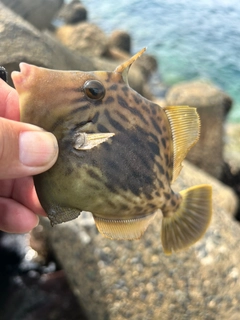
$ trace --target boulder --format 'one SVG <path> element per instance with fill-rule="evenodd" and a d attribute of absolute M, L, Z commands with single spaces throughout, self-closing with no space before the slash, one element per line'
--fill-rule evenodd
<path fill-rule="evenodd" d="M 49 32 L 45 31 L 44 33 L 39 31 L 26 21 L 5 6 L 0 1 L 0 25 L 1 35 L 0 58 L 1 65 L 5 67 L 9 75 L 15 70 L 19 70 L 19 63 L 23 61 L 32 64 L 52 69 L 67 70 L 77 70 L 86 71 L 101 70 L 112 71 L 121 63 L 93 57 L 89 54 L 86 57 L 82 52 L 77 54 L 62 44 Z M 139 68 L 134 67 L 130 72 L 129 77 L 129 82 L 134 89 L 143 95 L 149 98 L 151 97 L 144 75 Z M 13 85 L 10 76 L 8 78 L 10 85 Z"/>
<path fill-rule="evenodd" d="M 240 160 L 239 162 L 240 156 L 240 124 L 238 123 L 228 123 L 225 125 L 224 154 L 224 160 L 229 164 L 231 171 L 233 175 L 240 171 Z"/>
<path fill-rule="evenodd" d="M 56 30 L 56 37 L 66 46 L 78 54 L 81 54 L 89 56 L 100 56 L 98 57 L 104 56 L 108 49 L 108 39 L 104 32 L 100 28 L 94 24 L 86 22 L 82 22 L 74 25 L 64 25 L 60 27 Z"/>
<path fill-rule="evenodd" d="M 110 319 L 119 320 L 128 319 L 135 320 L 142 319 L 146 320 L 159 319 L 169 320 L 186 319 L 200 320 L 204 319 L 215 320 L 217 315 L 219 319 L 228 319 L 237 320 L 236 316 L 240 311 L 239 301 L 240 297 L 240 258 L 239 254 L 240 238 L 240 226 L 232 218 L 237 205 L 237 200 L 233 191 L 210 176 L 186 162 L 184 168 L 174 186 L 174 190 L 180 190 L 199 183 L 209 183 L 213 185 L 213 217 L 211 225 L 203 238 L 197 244 L 185 251 L 171 256 L 165 256 L 161 248 L 160 237 L 161 216 L 159 214 L 140 240 L 132 241 L 116 241 L 103 238 L 96 230 L 91 214 L 84 213 L 76 220 L 52 227 L 47 219 L 42 219 L 42 223 L 48 236 L 49 242 L 53 248 L 58 259 L 66 273 L 73 291 L 86 312 L 88 319 Z"/>
<path fill-rule="evenodd" d="M 198 142 L 190 151 L 187 157 L 190 161 L 215 177 L 220 178 L 222 173 L 223 165 L 223 140 L 224 130 L 223 125 L 227 113 L 231 107 L 232 101 L 229 96 L 214 85 L 210 83 L 201 81 L 193 81 L 191 82 L 187 82 L 175 85 L 170 89 L 166 97 L 166 101 L 167 105 L 188 105 L 197 108 L 201 121 L 201 134 Z"/>
<path fill-rule="evenodd" d="M 71 70 L 76 69 L 86 71 L 93 70 L 97 68 L 91 60 L 81 55 L 76 56 L 48 33 L 42 33 L 27 22 L 0 3 L 0 23 L 1 35 L 0 58 L 1 64 L 7 69 L 9 74 L 14 70 L 19 70 L 19 63 L 23 61 L 32 64 L 48 68 L 56 69 Z M 9 83 L 12 84 L 10 76 L 9 79 Z"/>
<path fill-rule="evenodd" d="M 132 47 L 131 41 L 131 37 L 129 33 L 121 30 L 116 30 L 112 32 L 109 39 L 109 45 L 113 47 L 115 47 L 130 54 L 131 52 L 131 45 Z"/>
<path fill-rule="evenodd" d="M 7 0 L 1 0 L 2 3 L 7 6 L 16 13 L 29 22 L 34 26 L 39 29 L 46 29 L 49 27 L 52 20 L 55 15 L 64 3 L 64 0 Z"/>
<path fill-rule="evenodd" d="M 67 3 L 62 7 L 57 16 L 57 19 L 59 19 L 65 24 L 75 24 L 87 20 L 87 11 L 85 7 L 81 4 L 79 0 L 74 0 L 68 3 Z"/>

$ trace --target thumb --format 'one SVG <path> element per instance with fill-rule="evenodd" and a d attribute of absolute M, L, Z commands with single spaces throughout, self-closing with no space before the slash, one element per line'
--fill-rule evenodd
<path fill-rule="evenodd" d="M 54 135 L 36 126 L 11 120 L 8 120 L 4 118 L 0 118 L 0 179 L 6 179 L 19 178 L 21 177 L 35 175 L 49 169 L 56 161 L 58 153 L 58 148 L 57 141 Z"/>

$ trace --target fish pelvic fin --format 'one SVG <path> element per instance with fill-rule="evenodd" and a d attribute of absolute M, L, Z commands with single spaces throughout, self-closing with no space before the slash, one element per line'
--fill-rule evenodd
<path fill-rule="evenodd" d="M 93 216 L 98 230 L 102 235 L 108 238 L 115 240 L 133 240 L 141 238 L 150 223 L 155 217 L 155 212 L 153 214 L 137 218 L 127 219 L 107 219 L 95 216 Z"/>
<path fill-rule="evenodd" d="M 170 255 L 174 252 L 180 251 L 187 248 L 197 242 L 205 233 L 210 223 L 212 215 L 212 187 L 209 185 L 198 185 L 182 191 L 180 192 L 182 199 L 180 205 L 176 211 L 163 217 L 162 224 L 162 230 L 161 237 L 163 249 L 165 254 Z"/>

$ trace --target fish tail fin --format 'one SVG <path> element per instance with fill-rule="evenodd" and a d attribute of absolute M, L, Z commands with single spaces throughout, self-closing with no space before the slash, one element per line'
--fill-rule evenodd
<path fill-rule="evenodd" d="M 163 217 L 162 224 L 162 230 L 161 237 L 163 249 L 165 254 L 170 254 L 175 251 L 179 251 L 190 246 L 199 240 L 205 233 L 210 223 L 212 214 L 212 187 L 209 185 L 199 185 L 187 189 L 180 192 L 182 200 L 177 210 L 171 214 Z"/>

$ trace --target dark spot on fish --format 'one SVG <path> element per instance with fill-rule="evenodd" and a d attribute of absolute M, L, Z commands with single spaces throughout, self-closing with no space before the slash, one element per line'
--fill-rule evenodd
<path fill-rule="evenodd" d="M 145 193 L 145 197 L 149 200 L 152 200 L 153 198 L 153 196 L 151 194 Z"/>
<path fill-rule="evenodd" d="M 162 134 L 162 131 L 160 127 L 157 122 L 156 122 L 154 118 L 151 118 L 151 123 L 152 121 L 153 126 L 158 133 L 161 134 Z"/>
<path fill-rule="evenodd" d="M 105 125 L 99 124 L 97 126 L 97 130 L 100 132 L 106 133 L 110 131 L 104 126 Z"/>
<path fill-rule="evenodd" d="M 98 120 L 99 116 L 99 112 L 96 112 L 96 113 L 93 117 L 91 121 L 94 125 Z"/>
<path fill-rule="evenodd" d="M 121 89 L 125 95 L 127 97 L 128 97 L 129 89 L 127 86 L 123 86 Z"/>
<path fill-rule="evenodd" d="M 174 208 L 176 206 L 176 202 L 173 198 L 171 201 L 171 204 Z"/>
<path fill-rule="evenodd" d="M 151 150 L 155 155 L 159 155 L 160 153 L 159 147 L 156 143 L 150 142 L 149 145 Z"/>
<path fill-rule="evenodd" d="M 80 113 L 85 111 L 89 109 L 90 109 L 90 103 L 87 104 L 74 109 L 69 112 L 70 115 L 74 115 L 79 112 L 80 112 Z"/>
<path fill-rule="evenodd" d="M 104 112 L 104 113 L 106 116 L 110 124 L 117 130 L 121 132 L 124 132 L 125 130 L 125 128 L 120 124 L 121 123 L 113 119 L 110 115 L 109 111 L 105 109 Z"/>
<path fill-rule="evenodd" d="M 118 85 L 116 84 L 111 85 L 108 89 L 109 90 L 116 91 L 118 87 Z"/>
<path fill-rule="evenodd" d="M 169 193 L 165 192 L 163 192 L 165 198 L 168 200 L 172 197 L 171 196 Z"/>
<path fill-rule="evenodd" d="M 155 196 L 160 197 L 160 193 L 157 191 L 156 193 L 155 191 Z"/>
<path fill-rule="evenodd" d="M 104 104 L 108 104 L 113 103 L 115 99 L 113 98 L 114 97 L 108 96 L 106 100 L 104 100 Z"/>
<path fill-rule="evenodd" d="M 121 119 L 122 120 L 129 123 L 129 119 L 128 118 L 124 116 L 125 115 L 118 111 L 115 112 Z"/>
<path fill-rule="evenodd" d="M 105 81 L 106 82 L 108 82 L 112 81 L 111 76 L 111 72 L 106 72 L 107 78 Z"/>
<path fill-rule="evenodd" d="M 142 100 L 141 96 L 139 95 L 135 92 L 132 94 L 132 96 L 136 104 L 140 104 Z"/>
<path fill-rule="evenodd" d="M 164 189 L 164 185 L 162 181 L 158 179 L 159 187 L 162 189 Z"/>
<path fill-rule="evenodd" d="M 142 112 L 140 112 L 135 108 L 129 106 L 125 99 L 118 95 L 117 98 L 119 105 L 124 108 L 131 112 L 133 114 L 140 118 L 145 124 L 149 124 L 148 123 L 141 113 Z"/>
<path fill-rule="evenodd" d="M 129 210 L 129 207 L 125 204 L 121 204 L 120 206 L 120 210 L 124 211 Z"/>
<path fill-rule="evenodd" d="M 98 181 L 102 182 L 102 177 L 98 175 L 95 171 L 90 168 L 87 170 L 87 174 L 92 178 Z"/>
<path fill-rule="evenodd" d="M 150 112 L 149 108 L 144 104 L 142 104 L 141 107 L 145 112 L 149 114 Z"/>
<path fill-rule="evenodd" d="M 166 177 L 169 182 L 171 180 L 169 176 L 169 172 L 167 170 L 166 173 Z"/>
<path fill-rule="evenodd" d="M 156 162 L 156 164 L 160 173 L 163 175 L 165 174 L 165 172 L 162 165 L 158 162 Z"/>
<path fill-rule="evenodd" d="M 114 209 L 116 208 L 116 204 L 110 200 L 108 200 L 107 199 L 106 204 Z"/>
<path fill-rule="evenodd" d="M 164 148 L 166 149 L 166 140 L 163 136 L 161 139 L 161 143 L 162 142 Z"/>
<path fill-rule="evenodd" d="M 156 143 L 159 143 L 159 140 L 157 136 L 152 133 L 148 134 L 154 139 Z"/>
<path fill-rule="evenodd" d="M 157 208 L 155 207 L 157 206 L 151 203 L 149 203 L 148 206 L 149 208 L 153 209 Z"/>
<path fill-rule="evenodd" d="M 87 187 L 97 191 L 101 189 L 101 187 L 97 184 L 92 183 L 88 181 L 87 182 Z"/>

